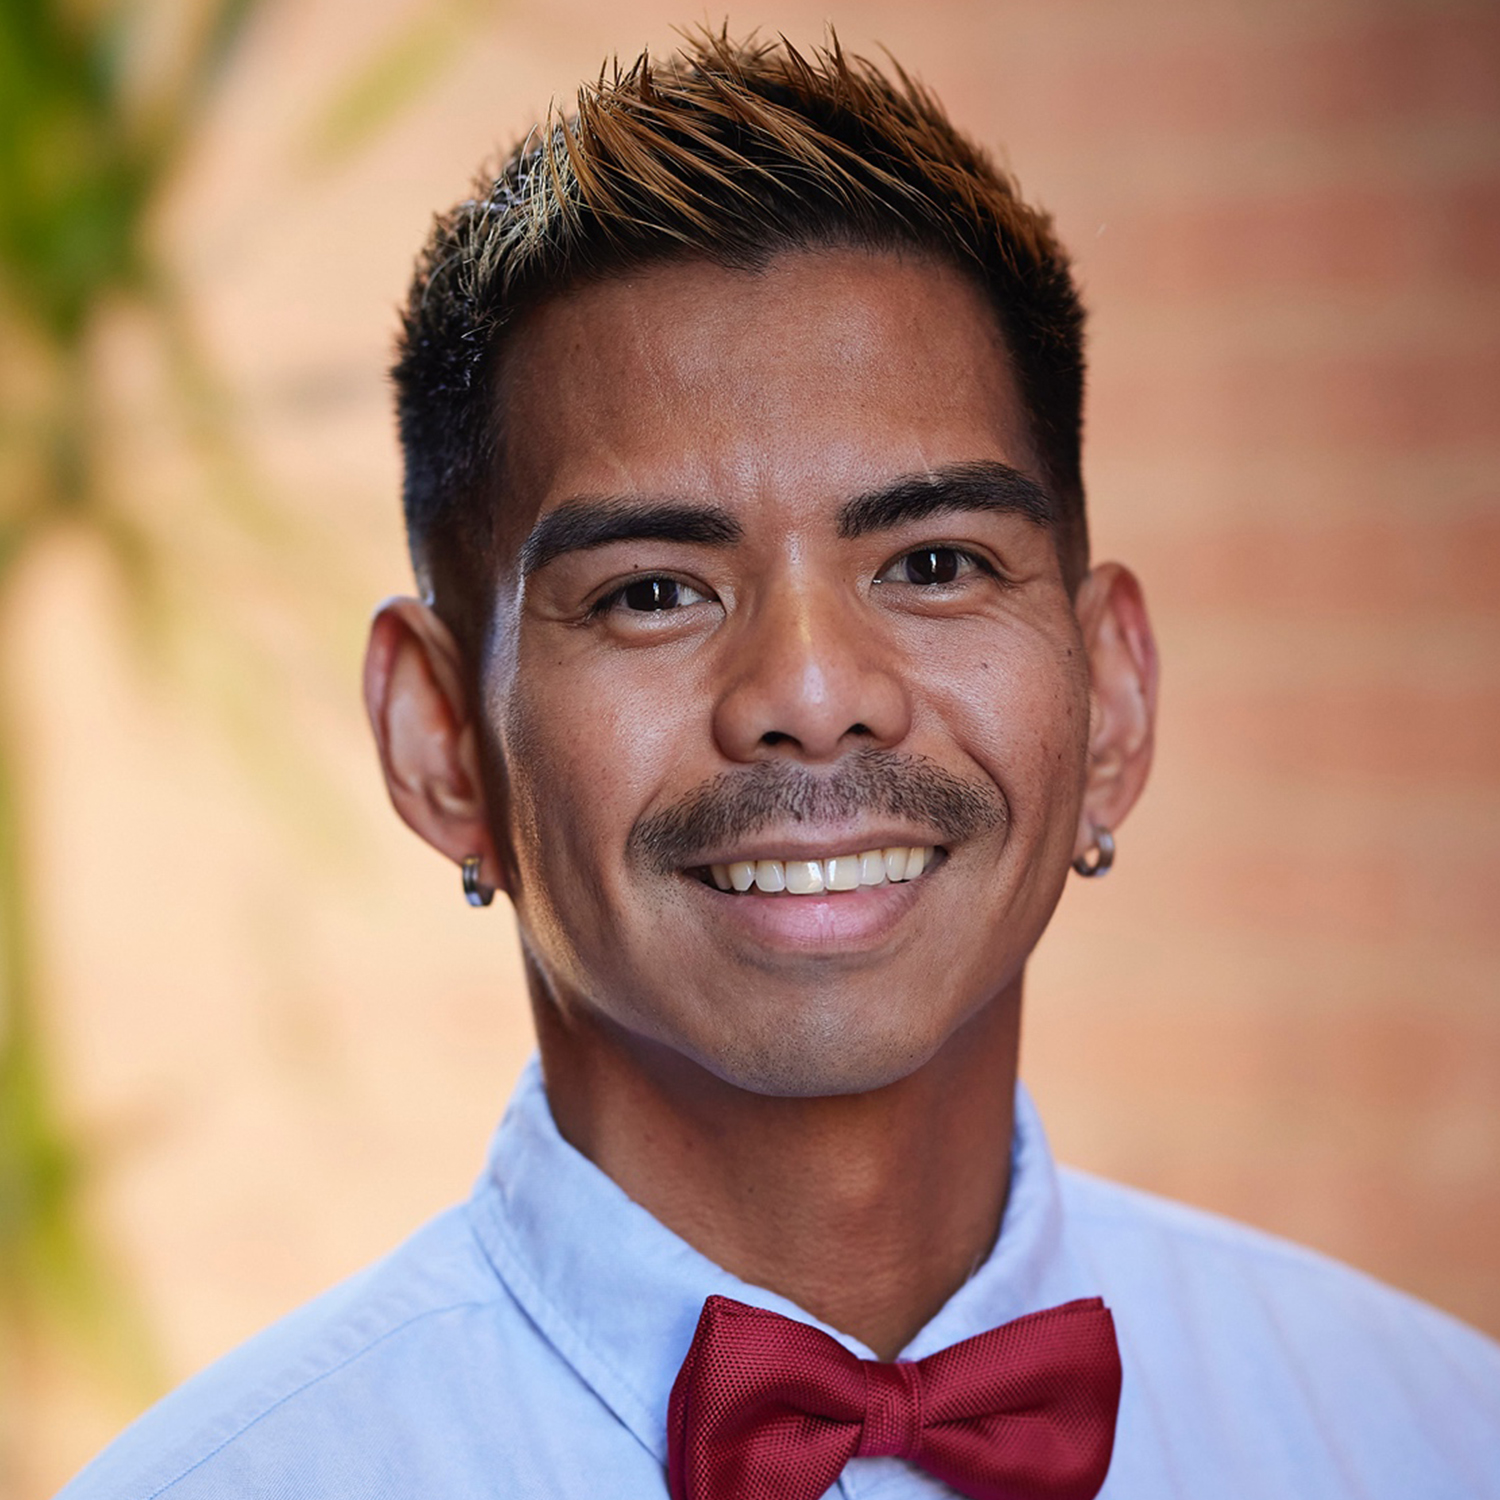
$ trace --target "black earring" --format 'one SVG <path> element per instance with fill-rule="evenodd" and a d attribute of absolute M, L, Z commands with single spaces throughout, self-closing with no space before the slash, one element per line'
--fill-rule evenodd
<path fill-rule="evenodd" d="M 482 861 L 479 855 L 470 855 L 463 860 L 461 868 L 463 892 L 469 904 L 474 907 L 488 906 L 493 902 L 495 887 L 480 883 L 479 874 Z"/>
<path fill-rule="evenodd" d="M 1092 861 L 1085 855 L 1073 860 L 1072 867 L 1078 874 L 1087 878 L 1092 878 L 1106 874 L 1114 862 L 1115 852 L 1115 840 L 1108 830 L 1100 828 L 1094 831 L 1096 855 Z"/>

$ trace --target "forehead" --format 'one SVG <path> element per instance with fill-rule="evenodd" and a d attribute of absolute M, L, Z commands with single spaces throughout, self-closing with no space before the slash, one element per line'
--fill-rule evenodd
<path fill-rule="evenodd" d="M 577 498 L 641 495 L 703 498 L 783 524 L 891 477 L 990 458 L 1037 475 L 1011 367 L 993 310 L 972 282 L 954 269 L 925 257 L 847 250 L 788 252 L 755 272 L 701 262 L 672 263 L 572 291 L 530 314 L 507 352 L 498 387 L 505 454 L 504 552 L 511 553 L 539 514 Z"/>

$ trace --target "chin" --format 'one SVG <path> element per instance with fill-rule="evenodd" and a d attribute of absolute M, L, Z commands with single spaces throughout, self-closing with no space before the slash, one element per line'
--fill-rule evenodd
<path fill-rule="evenodd" d="M 695 1061 L 724 1082 L 745 1091 L 770 1097 L 813 1098 L 874 1092 L 903 1080 L 931 1060 L 942 1045 L 942 1039 L 895 1028 L 872 1028 L 861 1018 L 803 1015 L 789 1023 L 782 1017 L 762 1035 L 738 1035 L 694 1051 Z"/>

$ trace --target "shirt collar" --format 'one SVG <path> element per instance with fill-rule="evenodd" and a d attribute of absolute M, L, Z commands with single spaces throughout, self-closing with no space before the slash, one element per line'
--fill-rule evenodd
<path fill-rule="evenodd" d="M 561 1138 L 552 1119 L 536 1059 L 527 1066 L 492 1145 L 488 1166 L 470 1202 L 475 1233 L 509 1291 L 555 1349 L 658 1460 L 665 1463 L 669 1392 L 691 1341 L 705 1298 L 716 1293 L 820 1327 L 862 1359 L 873 1351 L 769 1290 L 745 1283 L 704 1257 L 628 1197 L 614 1182 Z M 918 1358 L 1028 1312 L 1080 1294 L 1061 1254 L 1062 1214 L 1056 1171 L 1038 1116 L 1025 1089 L 1018 1084 L 1010 1188 L 1000 1236 L 989 1257 L 904 1350 L 902 1358 Z"/>

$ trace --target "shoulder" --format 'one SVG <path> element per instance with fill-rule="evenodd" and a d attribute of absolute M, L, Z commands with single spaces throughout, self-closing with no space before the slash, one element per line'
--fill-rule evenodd
<path fill-rule="evenodd" d="M 1069 1225 L 1084 1230 L 1087 1242 L 1105 1241 L 1111 1259 L 1129 1266 L 1138 1275 L 1183 1289 L 1201 1283 L 1223 1294 L 1239 1293 L 1260 1300 L 1309 1299 L 1385 1331 L 1419 1333 L 1444 1341 L 1451 1340 L 1483 1362 L 1500 1359 L 1500 1346 L 1452 1317 L 1329 1256 L 1224 1217 L 1086 1174 L 1066 1167 L 1060 1172 Z"/>
<path fill-rule="evenodd" d="M 516 1336 L 523 1321 L 470 1229 L 466 1209 L 456 1208 L 430 1223 L 390 1255 L 266 1330 L 189 1381 L 149 1411 L 67 1486 L 58 1500 L 141 1500 L 164 1495 L 176 1500 L 258 1493 L 335 1496 L 386 1491 L 392 1462 L 441 1444 L 458 1372 L 484 1386 L 486 1379 L 534 1377 L 546 1347 Z M 451 1462 L 463 1464 L 463 1453 L 450 1453 Z"/>
<path fill-rule="evenodd" d="M 1160 1408 L 1208 1414 L 1220 1441 L 1233 1449 L 1240 1439 L 1260 1445 L 1255 1462 L 1275 1464 L 1278 1446 L 1292 1475 L 1327 1464 L 1329 1473 L 1364 1475 L 1358 1486 L 1330 1487 L 1326 1493 L 1397 1494 L 1403 1477 L 1416 1485 L 1405 1493 L 1476 1496 L 1500 1494 L 1500 1346 L 1450 1316 L 1328 1257 L 1217 1216 L 1065 1169 L 1061 1176 L 1070 1245 L 1103 1290 L 1116 1319 L 1124 1358 L 1144 1398 Z"/>
<path fill-rule="evenodd" d="M 1253 1310 L 1292 1337 L 1294 1326 L 1337 1331 L 1347 1339 L 1399 1343 L 1413 1356 L 1429 1347 L 1447 1372 L 1460 1377 L 1467 1369 L 1483 1374 L 1489 1395 L 1500 1393 L 1500 1345 L 1437 1309 L 1322 1254 L 1234 1221 L 1065 1168 L 1061 1174 L 1069 1225 L 1084 1255 L 1109 1262 L 1111 1278 L 1127 1282 L 1134 1292 L 1153 1292 L 1158 1306 L 1187 1304 L 1211 1326 Z"/>

